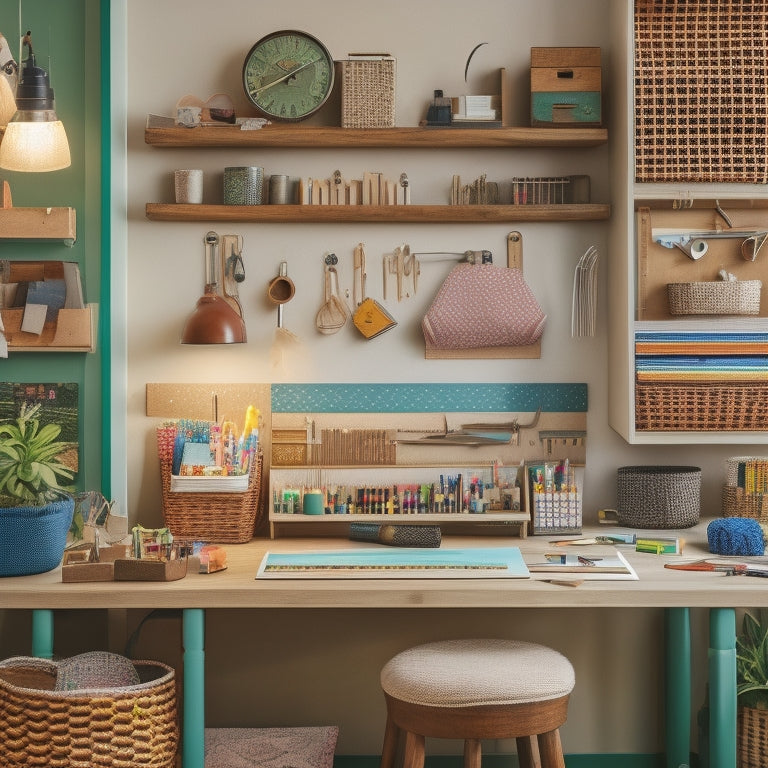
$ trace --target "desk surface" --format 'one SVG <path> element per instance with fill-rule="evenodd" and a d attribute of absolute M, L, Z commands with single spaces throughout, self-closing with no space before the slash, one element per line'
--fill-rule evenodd
<path fill-rule="evenodd" d="M 663 567 L 664 562 L 708 557 L 705 522 L 689 530 L 655 532 L 667 536 L 679 533 L 686 541 L 683 557 L 636 553 L 633 546 L 620 547 L 639 575 L 639 581 L 586 581 L 577 588 L 550 584 L 541 580 L 554 574 L 536 574 L 531 579 L 425 579 L 255 580 L 258 567 L 265 553 L 380 546 L 337 539 L 256 539 L 247 544 L 225 546 L 229 569 L 208 576 L 190 572 L 185 578 L 172 582 L 124 582 L 62 583 L 60 569 L 33 576 L 0 578 L 0 608 L 34 609 L 95 608 L 425 608 L 712 607 L 768 607 L 768 585 L 764 579 L 713 573 L 672 571 Z M 519 546 L 527 563 L 540 562 L 544 553 L 552 550 L 550 539 L 559 537 L 540 536 L 525 538 L 479 537 L 443 537 L 443 547 Z M 562 548 L 566 551 L 597 554 L 598 546 Z M 614 530 L 606 527 L 584 530 L 584 537 Z M 643 535 L 652 536 L 654 531 L 642 531 Z"/>

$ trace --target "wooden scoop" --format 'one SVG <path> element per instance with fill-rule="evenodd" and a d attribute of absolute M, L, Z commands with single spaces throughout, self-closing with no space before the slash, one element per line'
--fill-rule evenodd
<path fill-rule="evenodd" d="M 338 273 L 334 266 L 325 265 L 325 301 L 317 313 L 315 322 L 317 330 L 321 333 L 328 335 L 338 332 L 346 323 L 348 316 L 347 308 L 338 295 L 339 288 Z"/>

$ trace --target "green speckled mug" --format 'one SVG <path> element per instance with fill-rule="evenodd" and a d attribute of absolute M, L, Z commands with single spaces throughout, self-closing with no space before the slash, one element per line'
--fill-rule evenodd
<path fill-rule="evenodd" d="M 263 193 L 263 167 L 225 167 L 224 172 L 224 205 L 262 205 Z"/>

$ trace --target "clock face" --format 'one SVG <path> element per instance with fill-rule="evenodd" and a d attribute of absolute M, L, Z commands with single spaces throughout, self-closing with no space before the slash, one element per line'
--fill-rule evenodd
<path fill-rule="evenodd" d="M 308 117 L 320 109 L 331 93 L 334 77 L 334 64 L 331 55 L 320 41 L 308 34 L 293 29 L 273 33 L 259 40 L 247 54 L 243 68 L 243 83 L 246 95 L 259 111 L 269 118 L 285 121 L 297 121 Z"/>

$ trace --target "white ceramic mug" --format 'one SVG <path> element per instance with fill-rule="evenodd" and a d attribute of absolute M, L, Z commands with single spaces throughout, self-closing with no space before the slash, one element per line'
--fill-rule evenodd
<path fill-rule="evenodd" d="M 200 169 L 182 169 L 174 171 L 175 199 L 177 203 L 201 204 L 203 200 L 203 171 Z"/>

